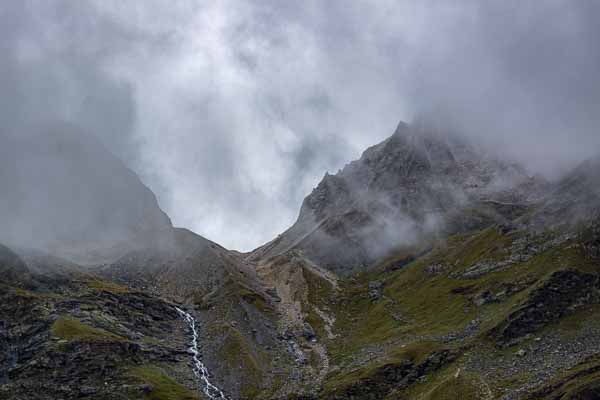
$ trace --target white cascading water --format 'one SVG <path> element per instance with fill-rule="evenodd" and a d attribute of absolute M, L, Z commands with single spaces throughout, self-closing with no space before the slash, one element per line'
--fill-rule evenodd
<path fill-rule="evenodd" d="M 199 383 L 200 387 L 203 392 L 209 399 L 220 400 L 230 400 L 223 392 L 223 391 L 209 381 L 209 373 L 206 367 L 200 359 L 200 354 L 198 350 L 198 334 L 194 317 L 180 308 L 176 307 L 177 312 L 182 316 L 188 324 L 192 333 L 192 340 L 189 349 L 193 357 L 193 371 Z"/>

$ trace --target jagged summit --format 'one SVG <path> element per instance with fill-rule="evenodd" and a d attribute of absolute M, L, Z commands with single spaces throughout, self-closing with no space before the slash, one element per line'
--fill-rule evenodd
<path fill-rule="evenodd" d="M 499 161 L 459 136 L 441 130 L 428 130 L 425 124 L 414 126 L 401 122 L 392 136 L 365 151 L 360 159 L 352 162 L 335 175 L 327 175 L 304 201 L 297 222 L 276 240 L 257 250 L 253 255 L 254 259 L 274 256 L 295 248 L 303 251 L 310 259 L 335 271 L 345 273 L 363 269 L 394 246 L 413 243 L 425 235 L 432 234 L 443 227 L 449 214 L 476 201 L 491 198 L 529 179 L 524 169 L 516 165 Z"/>

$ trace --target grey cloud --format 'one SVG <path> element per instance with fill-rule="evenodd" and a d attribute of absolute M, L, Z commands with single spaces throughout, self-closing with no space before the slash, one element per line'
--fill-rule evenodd
<path fill-rule="evenodd" d="M 18 131 L 23 121 L 54 119 L 66 120 L 97 136 L 141 176 L 154 191 L 176 225 L 186 226 L 228 247 L 249 250 L 287 228 L 296 217 L 303 197 L 316 185 L 326 171 L 334 172 L 359 155 L 361 150 L 391 134 L 398 121 L 422 116 L 479 138 L 527 164 L 534 171 L 554 176 L 600 149 L 597 118 L 600 105 L 598 3 L 592 1 L 498 2 L 452 1 L 324 1 L 286 2 L 270 0 L 228 1 L 38 1 L 6 2 L 0 6 L 0 46 L 4 55 L 0 63 L 1 104 L 0 125 L 3 131 Z"/>
<path fill-rule="evenodd" d="M 417 110 L 445 118 L 459 129 L 486 138 L 528 164 L 534 170 L 555 174 L 561 171 L 555 167 L 566 167 L 600 150 L 600 138 L 596 116 L 600 110 L 600 86 L 597 76 L 600 65 L 600 59 L 595 41 L 600 33 L 594 19 L 600 14 L 598 4 L 593 2 L 509 2 L 467 7 L 457 20 L 444 21 L 446 36 L 430 38 L 437 47 L 432 52 L 425 47 L 416 54 L 413 70 L 409 72 L 415 83 L 409 94 Z"/>
<path fill-rule="evenodd" d="M 16 133 L 26 130 L 26 126 L 61 121 L 66 121 L 79 126 L 88 133 L 95 135 L 117 152 L 125 149 L 135 120 L 135 103 L 131 86 L 127 83 L 111 76 L 104 68 L 107 60 L 115 50 L 107 49 L 103 39 L 113 43 L 118 35 L 111 27 L 104 27 L 105 31 L 114 34 L 103 38 L 87 35 L 83 32 L 85 24 L 100 25 L 105 22 L 88 7 L 79 2 L 51 2 L 25 1 L 21 2 L 8 2 L 2 5 L 0 38 L 3 56 L 0 62 L 2 94 L 0 116 L 0 128 L 3 134 Z"/>

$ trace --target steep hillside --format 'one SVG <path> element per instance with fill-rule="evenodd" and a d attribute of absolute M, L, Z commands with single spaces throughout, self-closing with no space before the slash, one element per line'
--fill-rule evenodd
<path fill-rule="evenodd" d="M 531 398 L 592 399 L 597 390 L 597 368 L 600 301 L 600 200 L 597 182 L 600 172 L 598 160 L 588 160 L 554 185 L 524 175 L 519 168 L 473 154 L 467 145 L 401 125 L 403 132 L 374 147 L 335 176 L 328 175 L 303 204 L 299 219 L 290 230 L 250 255 L 265 286 L 277 294 L 278 330 L 289 343 L 299 376 L 308 379 L 288 393 L 292 399 L 527 399 Z M 389 234 L 388 226 L 409 226 L 410 241 L 404 234 Z M 434 209 L 439 217 L 431 231 L 426 222 Z M 372 251 L 371 241 L 380 241 L 386 251 Z M 410 218 L 396 219 L 395 209 Z"/>
<path fill-rule="evenodd" d="M 600 220 L 574 221 L 557 229 L 534 230 L 522 225 L 492 225 L 483 229 L 455 235 L 433 242 L 430 249 L 406 249 L 382 260 L 367 272 L 332 280 L 305 263 L 300 256 L 286 260 L 279 258 L 260 267 L 276 278 L 274 285 L 288 314 L 282 317 L 288 326 L 298 327 L 291 334 L 305 358 L 313 361 L 321 373 L 313 378 L 313 385 L 293 399 L 526 399 L 533 398 L 592 399 L 597 390 L 597 358 L 600 353 L 600 262 L 598 251 Z"/>
<path fill-rule="evenodd" d="M 274 306 L 276 300 L 262 284 L 253 266 L 245 262 L 239 253 L 230 251 L 185 229 L 175 229 L 166 237 L 173 240 L 168 247 L 164 245 L 137 249 L 128 253 L 113 263 L 93 270 L 103 277 L 133 289 L 190 305 L 190 313 L 198 320 L 199 342 L 202 349 L 202 359 L 214 376 L 214 381 L 234 398 L 255 398 L 262 393 L 263 398 L 268 398 L 268 393 L 276 393 L 281 385 L 293 374 L 293 355 L 287 352 L 288 343 L 281 339 L 277 327 L 278 316 Z"/>

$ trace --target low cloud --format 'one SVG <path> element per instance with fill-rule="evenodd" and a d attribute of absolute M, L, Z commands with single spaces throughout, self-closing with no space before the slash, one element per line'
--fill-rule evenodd
<path fill-rule="evenodd" d="M 234 1 L 98 1 L 31 0 L 0 5 L 1 87 L 0 128 L 3 133 L 23 131 L 31 121 L 64 120 L 95 136 L 132 167 L 152 189 L 176 225 L 187 227 L 230 248 L 248 250 L 276 236 L 295 220 L 302 199 L 327 171 L 334 172 L 367 146 L 390 136 L 398 121 L 423 116 L 445 126 L 476 136 L 527 164 L 531 170 L 554 176 L 600 149 L 597 116 L 600 110 L 600 51 L 597 47 L 599 4 L 592 1 L 501 2 L 387 1 L 309 1 L 298 3 L 262 0 L 246 2 Z"/>

